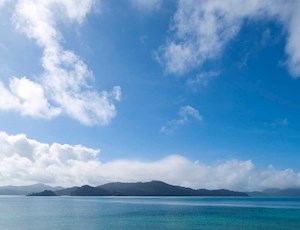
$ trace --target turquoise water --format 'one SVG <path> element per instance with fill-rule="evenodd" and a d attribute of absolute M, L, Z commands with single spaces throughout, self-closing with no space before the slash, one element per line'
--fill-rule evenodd
<path fill-rule="evenodd" d="M 33 197 L 11 196 L 0 196 L 0 229 L 7 230 L 50 230 L 58 229 L 71 230 L 125 229 L 192 229 L 215 230 L 254 230 L 258 229 L 269 230 L 300 230 L 300 198 L 216 198 L 182 197 L 70 197 Z"/>

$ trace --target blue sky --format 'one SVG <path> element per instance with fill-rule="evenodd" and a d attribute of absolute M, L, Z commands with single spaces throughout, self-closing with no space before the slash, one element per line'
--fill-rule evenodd
<path fill-rule="evenodd" d="M 128 181 L 160 179 L 171 183 L 195 187 L 247 189 L 260 189 L 270 187 L 300 187 L 299 143 L 300 87 L 300 46 L 297 39 L 300 35 L 298 27 L 300 20 L 294 10 L 300 7 L 297 1 L 251 1 L 244 5 L 235 0 L 219 1 L 164 1 L 160 0 L 96 1 L 61 1 L 51 0 L 40 3 L 32 0 L 0 1 L 0 70 L 1 80 L 0 119 L 1 141 L 4 145 L 2 177 L 3 184 L 15 184 L 39 182 L 65 185 L 91 183 L 98 184 L 110 181 Z M 61 180 L 54 170 L 60 170 L 66 176 Z M 208 174 L 213 174 L 211 182 L 205 180 Z M 33 171 L 24 169 L 24 165 L 30 165 Z M 96 176 L 89 172 L 95 166 Z M 43 150 L 45 142 L 49 149 Z M 81 169 L 84 173 L 75 172 Z"/>

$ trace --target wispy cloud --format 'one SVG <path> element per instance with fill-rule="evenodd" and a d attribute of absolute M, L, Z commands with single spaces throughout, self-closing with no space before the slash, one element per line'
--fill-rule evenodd
<path fill-rule="evenodd" d="M 282 118 L 284 119 L 277 119 L 273 121 L 270 125 L 273 126 L 288 126 L 289 124 L 289 120 L 286 118 Z"/>
<path fill-rule="evenodd" d="M 162 0 L 130 0 L 131 4 L 135 7 L 141 10 L 151 11 L 159 9 L 162 3 Z"/>
<path fill-rule="evenodd" d="M 129 182 L 130 181 L 140 181 L 161 180 L 173 184 L 193 187 L 194 188 L 208 188 L 212 189 L 223 188 L 241 190 L 257 190 L 276 187 L 280 188 L 295 187 L 300 187 L 300 173 L 290 169 L 278 170 L 271 166 L 265 169 L 258 169 L 251 160 L 241 161 L 234 159 L 228 160 L 211 165 L 201 163 L 198 161 L 194 162 L 180 155 L 172 155 L 156 161 L 142 161 L 138 160 L 122 159 L 111 161 L 104 163 L 98 160 L 100 150 L 88 148 L 80 145 L 72 145 L 55 143 L 49 144 L 40 142 L 29 138 L 22 134 L 16 135 L 10 135 L 4 132 L 0 132 L 0 144 L 1 148 L 0 157 L 0 177 L 1 185 L 14 184 L 16 185 L 40 182 L 55 185 L 69 186 L 87 184 L 97 185 L 108 182 L 115 181 Z"/>
<path fill-rule="evenodd" d="M 82 1 L 56 0 L 34 1 L 36 0 L 19 0 L 14 2 L 14 12 L 12 18 L 13 23 L 17 31 L 25 34 L 29 39 L 33 39 L 36 43 L 43 51 L 41 61 L 44 71 L 36 81 L 34 81 L 26 76 L 20 78 L 12 77 L 7 86 L 0 82 L 0 109 L 6 111 L 12 110 L 24 115 L 36 118 L 44 118 L 48 119 L 63 114 L 67 115 L 87 125 L 102 124 L 108 124 L 116 114 L 115 101 L 120 101 L 121 89 L 119 86 L 115 86 L 111 92 L 97 92 L 89 82 L 93 79 L 93 73 L 81 59 L 73 52 L 69 50 L 65 50 L 61 44 L 62 35 L 57 28 L 58 18 L 63 18 L 72 23 L 82 23 L 86 16 L 91 10 L 94 4 L 93 0 Z"/>
<path fill-rule="evenodd" d="M 192 106 L 186 105 L 187 106 L 182 106 L 177 114 L 177 118 L 169 121 L 168 120 L 167 124 L 161 127 L 160 132 L 167 134 L 170 134 L 174 132 L 177 128 L 186 124 L 192 119 L 194 119 L 198 121 L 202 121 L 203 120 L 202 117 L 197 109 L 193 108 Z"/>
<path fill-rule="evenodd" d="M 228 0 L 190 0 L 192 1 L 179 0 L 178 7 L 172 22 L 171 29 L 172 32 L 165 45 L 160 48 L 158 57 L 160 62 L 164 65 L 167 72 L 175 74 L 183 74 L 196 67 L 203 65 L 207 60 L 211 60 L 220 57 L 226 46 L 238 33 L 245 20 L 272 20 L 279 21 L 287 32 L 286 46 L 285 50 L 288 56 L 287 63 L 288 68 L 292 76 L 296 77 L 300 77 L 300 46 L 298 41 L 300 40 L 300 33 L 298 27 L 300 20 L 299 12 L 300 8 L 300 1 L 271 0 L 259 1 L 258 0 L 250 1 Z"/>
<path fill-rule="evenodd" d="M 215 78 L 219 75 L 220 75 L 220 71 L 207 71 L 209 72 L 204 72 L 198 73 L 195 77 L 191 78 L 189 78 L 186 82 L 187 86 L 194 90 L 196 90 L 203 87 L 206 87 L 211 80 Z"/>

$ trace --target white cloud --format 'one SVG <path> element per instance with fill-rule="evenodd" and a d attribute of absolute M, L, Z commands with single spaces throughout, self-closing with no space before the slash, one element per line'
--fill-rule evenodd
<path fill-rule="evenodd" d="M 104 163 L 98 159 L 100 150 L 88 148 L 80 145 L 73 145 L 55 143 L 51 144 L 42 143 L 36 140 L 27 138 L 24 134 L 14 135 L 9 135 L 4 132 L 0 132 L 0 144 L 1 148 L 0 157 L 0 177 L 1 185 L 13 184 L 15 185 L 35 183 L 45 183 L 53 185 L 58 185 L 69 186 L 86 184 L 97 185 L 108 182 L 116 181 L 127 182 L 158 180 L 164 181 L 168 183 L 196 188 L 207 188 L 212 189 L 223 188 L 239 190 L 258 190 L 276 187 L 281 188 L 296 187 L 300 187 L 300 173 L 296 172 L 291 169 L 281 170 L 277 170 L 271 166 L 265 169 L 258 169 L 251 160 L 241 161 L 234 159 L 221 162 L 211 165 L 203 164 L 198 161 L 194 162 L 180 155 L 172 155 L 156 161 L 147 161 L 119 159 Z"/>
<path fill-rule="evenodd" d="M 289 36 L 287 40 L 286 48 L 286 52 L 288 55 L 288 66 L 290 71 L 293 76 L 298 77 L 300 76 L 300 46 L 299 42 L 300 38 L 300 32 L 299 28 L 300 18 L 299 12 L 300 8 L 300 2 L 298 1 L 294 1 L 294 4 L 290 4 L 291 14 L 292 15 L 287 15 L 287 16 L 289 20 L 286 26 L 289 33 Z"/>
<path fill-rule="evenodd" d="M 150 11 L 159 9 L 161 5 L 162 1 L 163 0 L 130 0 L 132 5 L 138 8 L 138 9 Z"/>
<path fill-rule="evenodd" d="M 44 72 L 37 81 L 30 80 L 28 77 L 17 78 L 15 77 L 10 79 L 9 87 L 5 87 L 2 82 L 0 86 L 3 90 L 0 102 L 0 109 L 5 110 L 13 110 L 32 117 L 49 118 L 62 114 L 68 115 L 86 125 L 100 124 L 107 125 L 116 114 L 116 110 L 114 102 L 121 100 L 121 89 L 118 85 L 110 92 L 96 92 L 88 82 L 93 79 L 93 73 L 89 70 L 87 66 L 76 54 L 69 50 L 65 50 L 61 44 L 62 36 L 57 27 L 58 19 L 64 18 L 71 22 L 82 23 L 85 17 L 91 10 L 95 0 L 80 1 L 78 0 L 48 0 L 44 1 L 28 0 L 18 0 L 15 4 L 15 8 L 13 18 L 13 23 L 16 29 L 35 41 L 43 49 L 43 55 L 41 60 Z M 7 100 L 13 102 L 9 105 L 5 105 Z"/>
<path fill-rule="evenodd" d="M 286 52 L 288 57 L 287 63 L 290 73 L 295 77 L 300 77 L 300 46 L 298 41 L 300 40 L 300 31 L 298 27 L 300 20 L 299 12 L 300 8 L 300 2 L 291 0 L 267 0 L 263 1 L 255 0 L 250 1 L 230 0 L 190 0 L 192 1 L 179 0 L 178 7 L 171 26 L 172 34 L 167 41 L 165 45 L 160 48 L 158 57 L 160 62 L 164 64 L 167 72 L 177 74 L 183 74 L 196 67 L 202 65 L 205 61 L 214 59 L 220 57 L 226 46 L 238 33 L 245 20 L 274 20 L 280 23 L 287 32 Z"/>
<path fill-rule="evenodd" d="M 186 106 L 182 106 L 179 110 L 178 114 L 177 112 L 178 118 L 176 119 L 174 119 L 168 122 L 167 123 L 166 125 L 161 127 L 160 132 L 167 134 L 171 134 L 172 133 L 180 126 L 184 125 L 189 122 L 191 118 L 196 120 L 198 121 L 202 121 L 202 118 L 198 110 L 197 110 L 191 106 L 187 105 Z"/>

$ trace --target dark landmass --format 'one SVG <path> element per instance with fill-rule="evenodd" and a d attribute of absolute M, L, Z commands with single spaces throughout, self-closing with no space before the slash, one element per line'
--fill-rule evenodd
<path fill-rule="evenodd" d="M 133 183 L 124 183 L 118 182 L 114 183 L 110 183 L 99 186 L 96 188 L 101 188 L 107 190 L 111 195 L 116 196 L 190 196 L 197 195 L 197 191 L 192 189 L 183 187 L 170 185 L 163 182 L 157 181 L 150 181 L 152 182 L 148 182 L 142 183 L 143 182 Z"/>
<path fill-rule="evenodd" d="M 197 189 L 197 195 L 200 196 L 248 196 L 248 194 L 243 192 L 238 192 L 224 189 L 214 190 L 199 189 L 198 191 Z"/>
<path fill-rule="evenodd" d="M 111 195 L 118 196 L 249 196 L 245 193 L 243 193 L 226 190 L 210 190 L 202 189 L 196 190 L 189 188 L 179 186 L 175 186 L 159 181 L 153 181 L 149 182 L 141 183 L 143 182 L 133 183 L 122 183 L 118 182 L 114 183 L 110 183 L 99 186 L 96 188 L 101 188 L 107 190 Z"/>
<path fill-rule="evenodd" d="M 27 196 L 56 196 L 58 195 L 54 192 L 50 190 L 44 190 L 43 192 L 35 193 L 28 194 Z"/>
<path fill-rule="evenodd" d="M 189 188 L 179 186 L 175 186 L 162 182 L 158 181 L 130 183 L 123 183 L 119 182 L 106 184 L 95 187 L 90 186 L 86 185 L 81 187 L 75 187 L 67 189 L 56 191 L 59 196 L 60 194 L 74 196 L 248 196 L 246 193 L 230 191 L 231 190 L 210 190 L 202 189 L 196 190 Z"/>
<path fill-rule="evenodd" d="M 275 189 L 267 189 L 262 191 L 244 192 L 238 192 L 222 189 L 216 190 L 198 189 L 193 189 L 179 186 L 175 186 L 159 181 L 152 181 L 150 182 L 124 183 L 119 182 L 109 183 L 95 187 L 87 185 L 80 187 L 76 187 L 64 188 L 59 186 L 53 187 L 42 184 L 37 184 L 26 186 L 0 186 L 0 195 L 14 195 L 41 194 L 46 190 L 51 191 L 55 191 L 55 195 L 62 196 L 250 196 L 255 197 L 272 196 L 284 197 L 282 196 L 291 197 L 300 197 L 300 188 Z"/>
<path fill-rule="evenodd" d="M 90 185 L 85 185 L 81 187 L 80 187 L 74 191 L 69 194 L 72 196 L 111 196 L 112 194 L 108 191 L 101 188 L 89 186 Z"/>
<path fill-rule="evenodd" d="M 80 187 L 76 186 L 74 187 L 66 188 L 58 190 L 55 191 L 56 194 L 60 196 L 68 196 L 73 192 L 75 191 Z"/>

